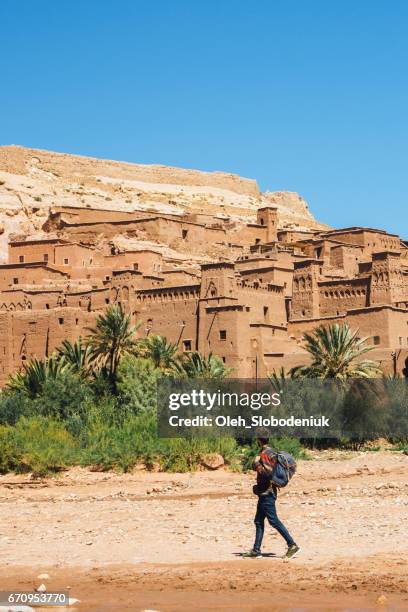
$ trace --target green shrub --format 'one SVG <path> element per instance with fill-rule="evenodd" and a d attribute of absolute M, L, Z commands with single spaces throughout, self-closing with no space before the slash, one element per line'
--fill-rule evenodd
<path fill-rule="evenodd" d="M 147 462 L 152 461 L 157 449 L 157 442 L 156 423 L 153 414 L 143 413 L 136 416 L 130 415 L 121 426 L 107 423 L 103 418 L 95 419 L 86 433 L 86 438 L 83 442 L 83 447 L 81 461 L 82 465 L 97 465 L 106 470 L 111 469 L 118 469 L 125 472 L 129 471 L 138 462 L 142 460 Z"/>
<path fill-rule="evenodd" d="M 156 410 L 157 404 L 157 381 L 160 371 L 156 369 L 151 361 L 147 359 L 130 356 L 126 356 L 122 361 L 119 367 L 117 384 L 118 398 L 118 405 L 121 410 L 126 409 L 129 414 L 136 414 L 146 410 Z"/>
<path fill-rule="evenodd" d="M 196 470 L 200 465 L 204 456 L 208 454 L 215 453 L 219 454 L 223 457 L 225 462 L 234 466 L 238 460 L 239 452 L 239 448 L 234 438 L 204 438 L 193 438 L 189 439 L 181 438 L 168 439 L 161 441 L 160 454 L 160 462 L 164 470 L 174 472 L 184 472 Z"/>
<path fill-rule="evenodd" d="M 31 418 L 23 417 L 19 420 L 14 428 L 12 441 L 12 445 L 15 450 L 14 466 L 17 471 L 30 471 L 39 477 L 51 472 L 55 472 L 76 463 L 78 459 L 78 446 L 72 436 L 64 427 L 62 423 L 48 417 L 36 416 Z"/>
<path fill-rule="evenodd" d="M 164 470 L 175 472 L 184 472 L 197 469 L 205 454 L 216 453 L 221 454 L 227 463 L 235 465 L 239 454 L 239 449 L 235 440 L 231 438 L 221 438 L 207 439 L 203 438 L 183 439 L 160 439 L 157 435 L 157 425 L 154 411 L 146 411 L 136 415 L 130 415 L 120 426 L 107 423 L 106 419 L 100 418 L 95 418 L 86 433 L 86 437 L 82 440 L 81 464 L 86 465 L 96 465 L 105 470 L 114 469 L 126 472 L 133 468 L 138 462 L 143 462 L 147 468 L 158 462 Z"/>
<path fill-rule="evenodd" d="M 22 392 L 2 392 L 0 395 L 0 424 L 7 425 L 5 424 L 13 425 L 23 416 L 29 416 L 33 414 L 35 407 L 30 399 Z"/>
<path fill-rule="evenodd" d="M 36 416 L 30 418 L 22 417 L 15 426 L 0 426 L 0 471 L 4 473 L 10 471 L 25 472 L 29 471 L 38 476 L 42 476 L 50 472 L 55 472 L 76 462 L 78 455 L 78 447 L 74 440 L 61 423 L 49 418 Z"/>
<path fill-rule="evenodd" d="M 402 453 L 408 454 L 408 443 L 406 442 L 401 442 L 403 443 L 399 443 L 394 449 L 394 450 L 404 452 Z"/>
<path fill-rule="evenodd" d="M 6 473 L 15 469 L 18 465 L 19 461 L 15 438 L 15 427 L 0 425 L 0 473 Z"/>
<path fill-rule="evenodd" d="M 58 419 L 67 420 L 73 417 L 80 418 L 82 421 L 85 417 L 85 411 L 86 401 L 94 397 L 88 384 L 80 381 L 77 375 L 67 372 L 57 377 L 55 380 L 47 380 L 44 385 L 41 395 L 33 401 L 34 412 L 39 415 L 52 417 Z"/>
<path fill-rule="evenodd" d="M 158 463 L 164 471 L 181 472 L 193 471 L 199 468 L 205 456 L 216 453 L 222 456 L 226 464 L 234 469 L 238 468 L 243 455 L 244 468 L 250 469 L 253 458 L 260 450 L 253 444 L 243 450 L 233 437 L 208 437 L 161 439 L 157 437 L 157 425 L 154 411 L 145 411 L 135 415 L 131 415 L 118 422 L 116 416 L 118 412 L 117 405 L 108 398 L 98 404 L 90 402 L 86 420 L 81 420 L 78 424 L 79 435 L 77 441 L 68 429 L 68 424 L 73 429 L 73 415 L 64 421 L 41 415 L 29 417 L 21 417 L 15 426 L 8 425 L 0 426 L 0 472 L 6 472 L 12 470 L 23 472 L 31 471 L 40 476 L 80 463 L 85 466 L 96 465 L 105 470 L 113 469 L 126 472 L 132 469 L 137 463 L 142 462 L 148 467 Z M 305 452 L 297 440 L 287 438 L 279 440 L 271 440 L 272 446 L 281 450 L 287 450 L 297 457 L 303 457 Z"/>

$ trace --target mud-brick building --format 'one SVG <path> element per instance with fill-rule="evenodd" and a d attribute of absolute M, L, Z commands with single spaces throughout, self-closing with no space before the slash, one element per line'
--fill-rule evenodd
<path fill-rule="evenodd" d="M 319 325 L 346 322 L 376 348 L 372 353 L 386 372 L 401 373 L 408 367 L 408 245 L 397 236 L 371 228 L 350 228 L 327 231 L 292 228 L 278 229 L 277 208 L 262 207 L 250 222 L 236 223 L 227 216 L 195 215 L 172 215 L 138 211 L 134 213 L 71 208 L 52 211 L 44 226 L 45 235 L 25 240 L 17 237 L 9 242 L 8 262 L 0 265 L 0 386 L 5 383 L 9 374 L 17 370 L 33 357 L 43 358 L 52 354 L 65 338 L 73 340 L 86 333 L 97 315 L 113 304 L 120 304 L 135 322 L 140 321 L 139 335 L 160 334 L 178 345 L 180 353 L 198 350 L 206 356 L 211 352 L 220 356 L 237 377 L 265 376 L 275 368 L 289 368 L 306 362 L 308 358 L 302 346 L 302 335 Z"/>
<path fill-rule="evenodd" d="M 207 355 L 211 352 L 220 356 L 228 367 L 233 368 L 236 375 L 244 377 L 266 374 L 268 362 L 272 363 L 288 349 L 297 346 L 287 338 L 287 312 L 283 285 L 269 282 L 249 281 L 241 277 L 234 264 L 227 262 L 220 262 L 201 266 L 201 283 L 189 285 L 142 290 L 136 291 L 136 304 L 135 317 L 146 322 L 145 333 L 159 333 L 178 343 L 182 351 L 198 350 Z"/>
<path fill-rule="evenodd" d="M 13 264 L 34 263 L 43 262 L 51 265 L 68 268 L 79 268 L 81 269 L 103 265 L 103 255 L 94 249 L 88 246 L 59 238 L 45 239 L 9 241 L 9 262 Z"/>
<path fill-rule="evenodd" d="M 396 251 L 377 251 L 375 243 L 367 245 L 375 249 L 365 253 L 358 265 L 357 275 L 338 278 L 324 276 L 325 262 L 320 259 L 308 259 L 294 264 L 293 291 L 288 329 L 290 335 L 299 340 L 305 332 L 309 332 L 318 325 L 348 322 L 353 329 L 358 329 L 360 337 L 367 337 L 375 348 L 370 357 L 378 360 L 385 371 L 396 374 L 406 369 L 408 353 L 408 267 L 404 262 L 401 249 L 392 236 L 391 245 Z M 371 241 L 377 232 L 365 230 Z M 369 254 L 371 260 L 366 261 Z"/>

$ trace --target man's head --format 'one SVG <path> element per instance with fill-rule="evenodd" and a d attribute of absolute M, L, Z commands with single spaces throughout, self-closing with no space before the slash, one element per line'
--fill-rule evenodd
<path fill-rule="evenodd" d="M 268 444 L 270 436 L 270 435 L 269 431 L 265 428 L 257 428 L 256 433 L 257 441 L 259 446 L 262 447 L 267 444 Z"/>

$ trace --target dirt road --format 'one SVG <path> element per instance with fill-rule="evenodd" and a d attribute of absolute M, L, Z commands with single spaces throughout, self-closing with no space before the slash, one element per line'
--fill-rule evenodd
<path fill-rule="evenodd" d="M 252 546 L 254 532 L 253 517 L 256 500 L 250 492 L 254 476 L 223 471 L 188 474 L 159 474 L 140 471 L 129 475 L 105 474 L 76 469 L 37 484 L 25 476 L 0 476 L 0 540 L 1 564 L 0 589 L 30 589 L 38 583 L 37 575 L 45 571 L 51 576 L 46 585 L 50 589 L 70 587 L 72 595 L 81 599 L 80 610 L 188 610 L 193 607 L 199 610 L 272 610 L 408 610 L 408 456 L 385 451 L 348 454 L 326 453 L 316 454 L 313 460 L 300 462 L 298 474 L 278 499 L 279 514 L 303 549 L 299 557 L 288 563 L 280 559 L 286 548 L 280 537 L 268 529 L 264 545 L 265 558 L 258 560 L 243 560 L 239 555 Z"/>

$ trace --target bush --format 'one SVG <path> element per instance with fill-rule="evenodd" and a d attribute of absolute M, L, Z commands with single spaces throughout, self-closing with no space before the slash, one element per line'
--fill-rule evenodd
<path fill-rule="evenodd" d="M 8 426 L 0 426 L 0 469 L 5 472 L 12 470 L 20 472 L 32 472 L 37 476 L 42 476 L 50 472 L 55 472 L 77 462 L 78 456 L 78 445 L 60 422 L 46 417 L 36 416 L 30 418 L 22 417 L 14 427 Z"/>
<path fill-rule="evenodd" d="M 5 392 L 0 394 L 0 424 L 5 425 L 15 425 L 21 416 L 28 416 L 32 415 L 35 408 L 32 401 L 22 392 Z"/>
<path fill-rule="evenodd" d="M 53 379 L 49 379 L 44 382 L 40 394 L 33 398 L 29 397 L 24 390 L 7 391 L 0 396 L 0 423 L 7 424 L 15 424 L 21 416 L 47 416 L 59 419 L 68 420 L 74 415 L 84 420 L 87 400 L 94 399 L 94 394 L 90 385 L 79 380 L 75 374 L 66 372 Z"/>
<path fill-rule="evenodd" d="M 408 455 L 408 443 L 404 442 L 400 443 L 394 448 L 394 450 L 402 452 Z"/>
<path fill-rule="evenodd" d="M 17 468 L 19 463 L 15 437 L 15 427 L 0 425 L 0 473 L 6 473 Z"/>
<path fill-rule="evenodd" d="M 64 420 L 68 420 L 74 417 L 82 420 L 86 418 L 85 409 L 87 400 L 93 399 L 91 388 L 74 374 L 67 372 L 59 376 L 54 380 L 47 380 L 44 385 L 41 395 L 33 401 L 34 411 L 37 414 Z"/>
<path fill-rule="evenodd" d="M 156 369 L 150 360 L 131 356 L 127 356 L 122 361 L 119 367 L 117 387 L 118 393 L 118 403 L 121 410 L 126 409 L 131 414 L 138 414 L 143 411 L 148 410 L 156 410 L 157 404 L 157 390 L 156 386 L 160 371 Z"/>
<path fill-rule="evenodd" d="M 142 460 L 146 462 L 152 461 L 157 449 L 157 443 L 156 422 L 153 414 L 145 413 L 136 416 L 132 415 L 126 419 L 121 426 L 107 423 L 104 418 L 96 418 L 87 431 L 86 437 L 83 441 L 83 448 L 81 460 L 82 465 L 96 465 L 106 470 L 111 469 L 118 469 L 125 472 L 129 471 L 137 463 Z"/>
<path fill-rule="evenodd" d="M 196 470 L 200 465 L 204 456 L 208 454 L 215 453 L 219 454 L 223 457 L 225 462 L 235 467 L 239 456 L 239 447 L 234 438 L 196 438 L 186 439 L 182 438 L 166 439 L 161 442 L 161 451 L 160 462 L 162 466 L 166 471 L 177 472 L 184 472 Z"/>
<path fill-rule="evenodd" d="M 97 405 L 90 402 L 86 420 L 78 423 L 79 434 L 77 441 L 67 427 L 74 429 L 72 420 L 61 421 L 48 416 L 21 417 L 15 426 L 7 425 L 0 426 L 0 471 L 5 472 L 13 470 L 20 472 L 32 471 L 35 475 L 42 476 L 79 463 L 85 466 L 92 465 L 104 470 L 114 469 L 128 473 L 137 463 L 142 462 L 149 468 L 154 464 L 159 464 L 164 471 L 181 472 L 193 471 L 199 468 L 205 456 L 216 453 L 222 456 L 226 464 L 237 469 L 243 456 L 244 469 L 250 469 L 254 456 L 260 451 L 254 443 L 242 451 L 235 439 L 228 437 L 209 437 L 161 439 L 157 435 L 157 425 L 154 411 L 145 411 L 136 415 L 132 414 L 118 422 L 117 417 L 118 411 L 115 403 L 106 398 Z M 287 450 L 297 457 L 305 457 L 305 452 L 297 440 L 287 438 L 279 440 L 271 440 L 271 445 L 280 450 Z"/>
<path fill-rule="evenodd" d="M 155 416 L 152 411 L 146 411 L 136 415 L 130 415 L 121 426 L 109 424 L 103 419 L 96 419 L 86 433 L 86 439 L 82 440 L 83 448 L 80 461 L 84 465 L 95 465 L 105 470 L 114 469 L 126 472 L 132 469 L 137 463 L 142 462 L 149 468 L 154 464 L 159 464 L 163 470 L 174 472 L 184 472 L 197 469 L 206 454 L 215 453 L 221 454 L 226 462 L 235 466 L 239 453 L 238 445 L 233 438 L 216 438 L 212 439 L 196 438 L 188 440 L 184 439 L 160 439 L 157 435 L 157 425 Z"/>

